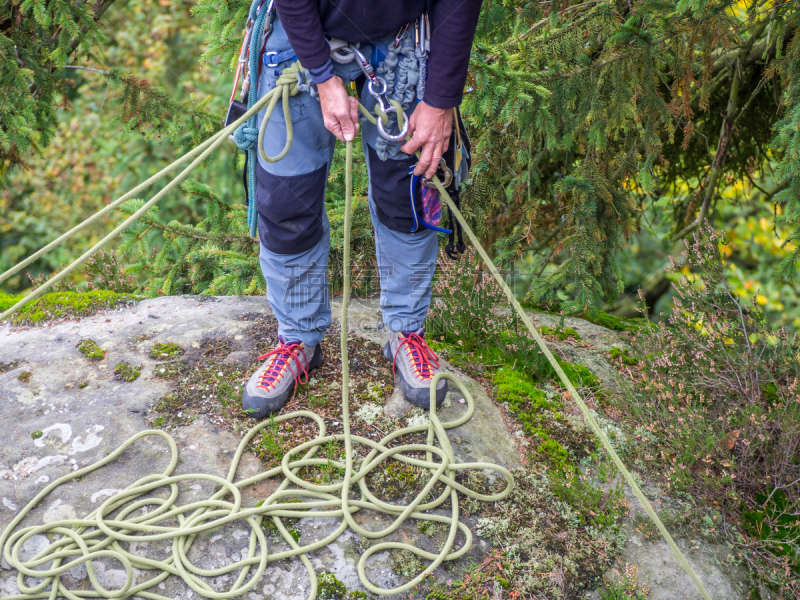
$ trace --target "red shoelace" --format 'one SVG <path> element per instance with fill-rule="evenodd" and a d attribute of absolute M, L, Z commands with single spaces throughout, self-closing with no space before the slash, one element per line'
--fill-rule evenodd
<path fill-rule="evenodd" d="M 308 359 L 303 348 L 303 344 L 299 343 L 292 344 L 280 343 L 275 349 L 262 356 L 259 356 L 257 360 L 265 360 L 271 357 L 274 357 L 267 366 L 259 381 L 259 387 L 269 391 L 277 382 L 283 374 L 284 369 L 288 369 L 295 381 L 294 389 L 296 391 L 298 383 L 303 384 L 308 383 Z M 293 358 L 299 370 L 295 371 L 291 364 Z M 299 353 L 302 353 L 305 363 L 299 359 Z"/>
<path fill-rule="evenodd" d="M 418 377 L 423 380 L 431 379 L 434 375 L 433 370 L 439 368 L 438 356 L 432 351 L 423 337 L 415 333 L 405 336 L 401 336 L 399 345 L 394 355 L 393 366 L 393 372 L 395 369 L 397 356 L 404 344 L 406 345 L 406 351 Z"/>

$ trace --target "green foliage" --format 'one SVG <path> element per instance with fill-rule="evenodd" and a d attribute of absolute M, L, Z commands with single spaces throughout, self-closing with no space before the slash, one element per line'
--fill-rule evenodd
<path fill-rule="evenodd" d="M 0 113 L 0 176 L 7 167 L 26 163 L 32 153 L 43 150 L 52 140 L 57 126 L 57 102 L 67 105 L 67 66 L 78 55 L 102 57 L 96 50 L 110 44 L 109 35 L 98 24 L 115 0 L 109 0 L 92 5 L 61 0 L 27 0 L 20 2 L 5 0 L 0 6 L 0 54 L 3 58 L 0 68 L 0 86 L 4 90 Z M 98 70 L 108 78 L 108 83 L 120 92 L 117 102 L 122 110 L 114 122 L 127 131 L 152 136 L 181 137 L 186 146 L 196 145 L 202 138 L 218 126 L 219 116 L 205 111 L 202 102 L 177 102 L 162 88 L 119 67 L 113 67 L 106 71 Z M 14 99 L 13 109 L 7 104 Z"/>
<path fill-rule="evenodd" d="M 569 505 L 579 515 L 582 523 L 589 524 L 604 530 L 619 531 L 622 525 L 621 519 L 628 514 L 626 498 L 621 478 L 615 477 L 616 469 L 609 460 L 605 463 L 600 463 L 599 470 L 600 485 L 585 474 L 573 471 L 556 474 L 552 482 L 552 490 L 558 497 Z"/>
<path fill-rule="evenodd" d="M 483 223 L 493 223 L 491 234 L 502 262 L 521 258 L 532 272 L 528 299 L 561 307 L 567 312 L 595 312 L 605 302 L 614 303 L 624 284 L 618 256 L 628 237 L 651 208 L 667 239 L 677 240 L 695 229 L 705 217 L 726 218 L 724 207 L 738 200 L 730 191 L 745 188 L 744 201 L 756 211 L 771 201 L 798 171 L 795 124 L 800 93 L 796 3 L 744 2 L 577 2 L 566 6 L 527 0 L 513 3 L 491 2 L 483 7 L 472 64 L 477 90 L 463 104 L 475 142 L 477 162 L 468 198 L 491 208 Z M 795 183 L 777 199 L 785 217 L 778 221 L 798 231 L 797 209 L 789 201 L 800 189 Z M 798 259 L 795 232 L 785 239 L 793 246 L 778 275 L 789 278 Z M 784 170 L 773 175 L 769 168 L 774 157 L 780 157 Z M 781 131 L 771 146 L 773 125 L 777 124 Z"/>
<path fill-rule="evenodd" d="M 142 365 L 136 366 L 123 362 L 117 364 L 114 370 L 114 376 L 115 380 L 125 382 L 131 382 L 136 380 L 141 373 Z"/>
<path fill-rule="evenodd" d="M 478 266 L 475 251 L 470 248 L 456 261 L 452 261 L 441 252 L 433 287 L 433 297 L 426 324 L 429 338 L 438 343 L 448 343 L 448 358 L 460 366 L 467 368 L 485 369 L 485 365 L 496 367 L 506 364 L 515 365 L 525 370 L 535 377 L 547 373 L 549 368 L 546 360 L 535 345 L 531 344 L 522 324 L 510 309 L 504 293 L 492 275 Z"/>
<path fill-rule="evenodd" d="M 622 364 L 630 366 L 634 366 L 638 364 L 639 360 L 637 357 L 628 355 L 630 354 L 628 348 L 622 349 L 618 347 L 614 347 L 609 351 L 609 355 L 612 360 L 619 359 Z"/>
<path fill-rule="evenodd" d="M 543 326 L 539 328 L 542 335 L 555 335 L 560 340 L 564 341 L 571 337 L 578 341 L 582 340 L 577 331 L 571 328 L 558 327 L 554 329 L 547 326 Z"/>
<path fill-rule="evenodd" d="M 590 322 L 615 331 L 629 331 L 633 332 L 638 331 L 642 324 L 635 320 L 622 318 L 600 311 L 583 315 L 581 317 Z"/>
<path fill-rule="evenodd" d="M 585 387 L 599 387 L 600 383 L 596 376 L 583 366 L 575 363 L 571 363 L 557 359 L 559 364 L 570 381 L 576 388 Z"/>
<path fill-rule="evenodd" d="M 89 360 L 93 362 L 102 361 L 105 357 L 105 352 L 93 339 L 87 339 L 80 342 L 77 346 L 80 353 Z"/>
<path fill-rule="evenodd" d="M 638 573 L 638 565 L 634 564 L 626 563 L 624 570 L 621 572 L 616 568 L 613 570 L 614 578 L 609 580 L 605 575 L 606 589 L 602 591 L 602 600 L 645 600 L 649 597 L 650 589 L 649 583 L 643 583 L 639 582 Z"/>
<path fill-rule="evenodd" d="M 90 315 L 100 311 L 130 305 L 138 301 L 139 297 L 129 294 L 119 294 L 111 291 L 99 290 L 95 290 L 88 292 L 56 292 L 44 294 L 38 299 L 28 304 L 10 317 L 12 323 L 19 325 L 37 325 L 57 319 L 82 317 Z M 0 302 L 6 301 L 9 307 L 15 303 L 14 297 L 2 295 Z"/>
<path fill-rule="evenodd" d="M 18 380 L 24 384 L 28 384 L 30 381 L 32 374 L 30 371 L 23 371 L 17 376 Z"/>
<path fill-rule="evenodd" d="M 643 459 L 662 468 L 669 490 L 720 503 L 729 522 L 740 522 L 744 511 L 744 531 L 727 530 L 728 537 L 760 579 L 789 598 L 800 594 L 800 533 L 796 526 L 796 514 L 800 505 L 800 412 L 796 400 L 800 370 L 798 338 L 769 325 L 758 301 L 739 298 L 725 279 L 724 238 L 705 227 L 686 248 L 685 261 L 689 268 L 676 284 L 676 309 L 669 321 L 643 330 L 631 341 L 641 366 L 622 408 L 641 426 Z"/>
<path fill-rule="evenodd" d="M 33 431 L 31 434 L 31 438 L 35 440 L 40 438 L 43 436 L 43 432 L 40 430 L 36 430 L 38 431 Z"/>
<path fill-rule="evenodd" d="M 148 296 L 178 294 L 246 295 L 256 293 L 263 294 L 265 290 L 257 259 L 258 240 L 250 237 L 246 224 L 246 207 L 239 205 L 229 206 L 218 198 L 209 187 L 194 180 L 188 180 L 180 187 L 192 200 L 202 201 L 206 208 L 206 217 L 195 225 L 174 221 L 164 224 L 157 218 L 158 208 L 153 206 L 136 224 L 124 232 L 119 251 L 122 255 L 134 255 L 133 262 L 127 270 L 138 275 L 145 281 L 141 291 Z M 137 200 L 126 203 L 121 210 L 129 216 L 143 205 L 144 201 Z M 161 246 L 152 246 L 152 240 L 145 233 L 156 229 L 161 235 Z"/>
<path fill-rule="evenodd" d="M 13 295 L 2 292 L 0 292 L 0 311 L 4 311 L 11 307 L 24 297 L 20 295 Z"/>

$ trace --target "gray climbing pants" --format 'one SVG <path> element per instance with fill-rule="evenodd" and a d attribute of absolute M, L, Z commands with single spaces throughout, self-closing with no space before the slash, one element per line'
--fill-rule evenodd
<path fill-rule="evenodd" d="M 294 136 L 293 144 L 287 156 L 277 163 L 267 163 L 260 158 L 257 167 L 257 204 L 260 245 L 260 262 L 267 286 L 267 297 L 279 324 L 279 336 L 311 345 L 318 344 L 331 322 L 331 312 L 328 294 L 327 268 L 329 249 L 329 226 L 324 203 L 326 184 L 337 139 L 325 128 L 319 102 L 308 93 L 301 93 L 289 99 Z M 416 163 L 416 159 L 400 152 L 388 160 L 381 160 L 375 150 L 378 128 L 362 118 L 361 123 L 362 144 L 369 172 L 369 207 L 374 229 L 380 288 L 380 302 L 384 323 L 390 331 L 414 331 L 423 327 L 429 306 L 438 245 L 436 232 L 423 228 L 412 234 L 413 220 L 409 190 L 410 182 L 409 167 Z M 264 134 L 265 153 L 274 156 L 282 150 L 286 139 L 286 125 L 282 110 L 275 110 Z M 257 93 L 262 96 L 274 88 L 279 74 L 291 64 L 288 60 L 272 68 L 262 64 Z M 268 52 L 282 53 L 291 49 L 280 20 L 275 17 L 274 28 L 265 47 Z M 336 74 L 347 84 L 363 75 L 358 65 L 352 62 L 344 65 L 335 63 Z M 360 102 L 373 113 L 375 101 L 364 86 Z M 361 50 L 369 57 L 373 48 L 362 44 Z M 392 43 L 391 37 L 376 43 Z M 258 114 L 259 128 L 264 115 Z"/>

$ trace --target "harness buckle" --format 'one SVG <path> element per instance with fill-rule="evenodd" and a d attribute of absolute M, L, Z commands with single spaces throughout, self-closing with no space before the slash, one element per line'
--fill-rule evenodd
<path fill-rule="evenodd" d="M 276 60 L 280 53 L 273 51 L 266 51 L 263 56 L 264 66 L 272 68 L 279 66 L 280 62 L 277 62 Z"/>

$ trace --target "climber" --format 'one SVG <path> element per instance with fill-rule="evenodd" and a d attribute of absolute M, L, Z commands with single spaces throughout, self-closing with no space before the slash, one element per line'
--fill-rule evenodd
<path fill-rule="evenodd" d="M 407 402 L 428 409 L 431 379 L 440 369 L 438 359 L 425 340 L 425 327 L 438 248 L 436 231 L 415 227 L 415 217 L 408 199 L 411 176 L 433 177 L 453 134 L 453 109 L 460 104 L 481 0 L 405 0 L 397 3 L 367 0 L 274 0 L 276 14 L 272 14 L 256 84 L 252 86 L 260 98 L 274 87 L 279 73 L 298 59 L 315 85 L 310 91 L 289 98 L 295 140 L 287 156 L 271 164 L 258 157 L 256 202 L 262 271 L 267 284 L 267 298 L 278 321 L 279 342 L 249 380 L 243 392 L 243 409 L 257 419 L 279 410 L 323 360 L 320 342 L 332 322 L 326 273 L 329 249 L 329 224 L 324 205 L 325 189 L 336 141 L 352 141 L 360 130 L 369 176 L 369 208 L 375 234 L 383 323 L 389 335 L 383 353 L 392 364 Z M 389 84 L 388 96 L 401 102 L 408 117 L 409 142 L 392 142 L 367 120 L 359 121 L 356 98 L 348 95 L 345 85 L 354 84 L 365 107 L 374 112 L 377 101 L 366 82 L 364 66 L 354 59 L 353 46 Z M 288 131 L 282 112 L 275 110 L 264 134 L 264 151 L 273 156 L 282 149 Z M 448 384 L 442 378 L 436 389 L 437 405 L 444 400 Z M 265 115 L 258 114 L 259 128 Z"/>

